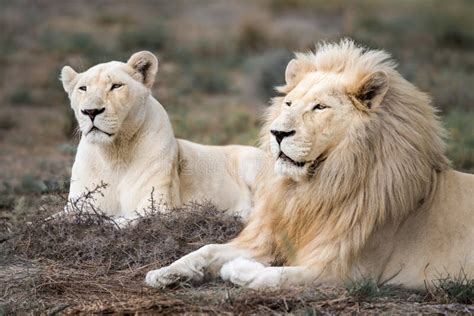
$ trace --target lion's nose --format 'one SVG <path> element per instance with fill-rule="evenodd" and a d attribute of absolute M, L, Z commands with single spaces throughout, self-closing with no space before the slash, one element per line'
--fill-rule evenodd
<path fill-rule="evenodd" d="M 290 131 L 286 131 L 270 130 L 271 134 L 275 136 L 277 142 L 280 144 L 282 140 L 286 137 L 287 137 L 291 136 L 295 134 L 295 130 Z"/>
<path fill-rule="evenodd" d="M 87 109 L 81 110 L 82 114 L 89 116 L 92 122 L 93 122 L 96 116 L 104 112 L 105 110 L 105 108 L 100 108 L 102 109 Z"/>

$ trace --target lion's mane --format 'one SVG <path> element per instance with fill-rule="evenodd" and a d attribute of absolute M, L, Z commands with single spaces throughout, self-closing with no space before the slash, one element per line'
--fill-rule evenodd
<path fill-rule="evenodd" d="M 262 175 L 260 188 L 257 194 L 257 209 L 246 228 L 236 241 L 252 246 L 256 253 L 271 253 L 287 265 L 325 265 L 326 269 L 335 269 L 338 275 L 348 275 L 352 265 L 371 236 L 389 222 L 400 223 L 413 211 L 430 203 L 439 171 L 449 168 L 449 162 L 445 155 L 444 130 L 429 97 L 403 78 L 395 69 L 396 65 L 384 51 L 372 51 L 358 46 L 348 39 L 336 44 L 321 44 L 314 53 L 297 54 L 296 59 L 302 66 L 297 77 L 301 80 L 308 71 L 334 72 L 343 74 L 349 84 L 347 90 L 350 95 L 351 83 L 355 86 L 365 77 L 378 71 L 386 72 L 389 80 L 389 88 L 382 103 L 370 113 L 362 113 L 361 124 L 353 124 L 343 140 L 328 154 L 326 160 L 319 165 L 308 182 L 297 182 L 277 176 L 270 170 Z M 268 110 L 261 138 L 262 147 L 269 152 L 269 126 L 277 115 L 282 98 L 277 96 Z M 294 84 L 278 87 L 279 92 L 288 93 L 298 81 Z M 255 240 L 260 238 L 263 242 L 255 249 Z M 272 237 L 263 240 L 263 235 Z"/>

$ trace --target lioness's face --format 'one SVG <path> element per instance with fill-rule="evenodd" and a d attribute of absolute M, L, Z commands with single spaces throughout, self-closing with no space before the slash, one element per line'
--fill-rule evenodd
<path fill-rule="evenodd" d="M 357 113 L 344 88 L 343 78 L 337 74 L 329 73 L 313 72 L 306 75 L 283 99 L 280 105 L 278 114 L 270 126 L 270 143 L 272 155 L 275 160 L 274 168 L 278 174 L 289 177 L 296 181 L 300 181 L 308 176 L 319 161 L 323 159 L 330 149 L 343 139 L 348 125 Z"/>
<path fill-rule="evenodd" d="M 72 107 L 80 129 L 85 140 L 92 143 L 111 143 L 123 128 L 129 128 L 139 125 L 144 118 L 143 109 L 146 100 L 150 94 L 150 90 L 146 83 L 147 76 L 155 75 L 147 73 L 152 65 L 147 64 L 145 69 L 136 67 L 128 61 L 128 63 L 116 62 L 111 62 L 97 65 L 82 73 L 76 73 L 69 67 L 64 67 L 62 73 L 63 84 L 70 97 Z M 156 62 L 152 57 L 150 63 Z M 145 54 L 147 58 L 151 56 Z M 145 59 L 145 63 L 150 61 Z"/>

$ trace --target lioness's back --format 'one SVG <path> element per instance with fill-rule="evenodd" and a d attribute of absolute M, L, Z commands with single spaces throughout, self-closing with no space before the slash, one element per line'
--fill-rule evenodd
<path fill-rule="evenodd" d="M 226 209 L 231 213 L 240 213 L 245 218 L 252 207 L 252 195 L 255 185 L 256 177 L 265 159 L 265 153 L 259 149 L 254 147 L 238 145 L 218 146 L 211 146 L 194 143 L 186 140 L 178 139 L 179 155 L 179 171 L 181 198 L 183 203 L 198 200 L 208 200 L 212 197 L 211 201 Z"/>

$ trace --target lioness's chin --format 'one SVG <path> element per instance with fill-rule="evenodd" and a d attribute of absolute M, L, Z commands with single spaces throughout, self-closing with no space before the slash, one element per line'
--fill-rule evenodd
<path fill-rule="evenodd" d="M 114 138 L 114 135 L 108 134 L 98 131 L 92 131 L 88 133 L 87 133 L 85 137 L 85 138 L 89 143 L 96 144 L 108 144 L 112 142 Z"/>
<path fill-rule="evenodd" d="M 288 161 L 281 159 L 277 159 L 274 164 L 274 172 L 282 176 L 290 178 L 295 181 L 301 181 L 308 177 L 307 176 L 309 171 L 309 165 L 308 163 L 303 166 L 298 166 Z"/>

